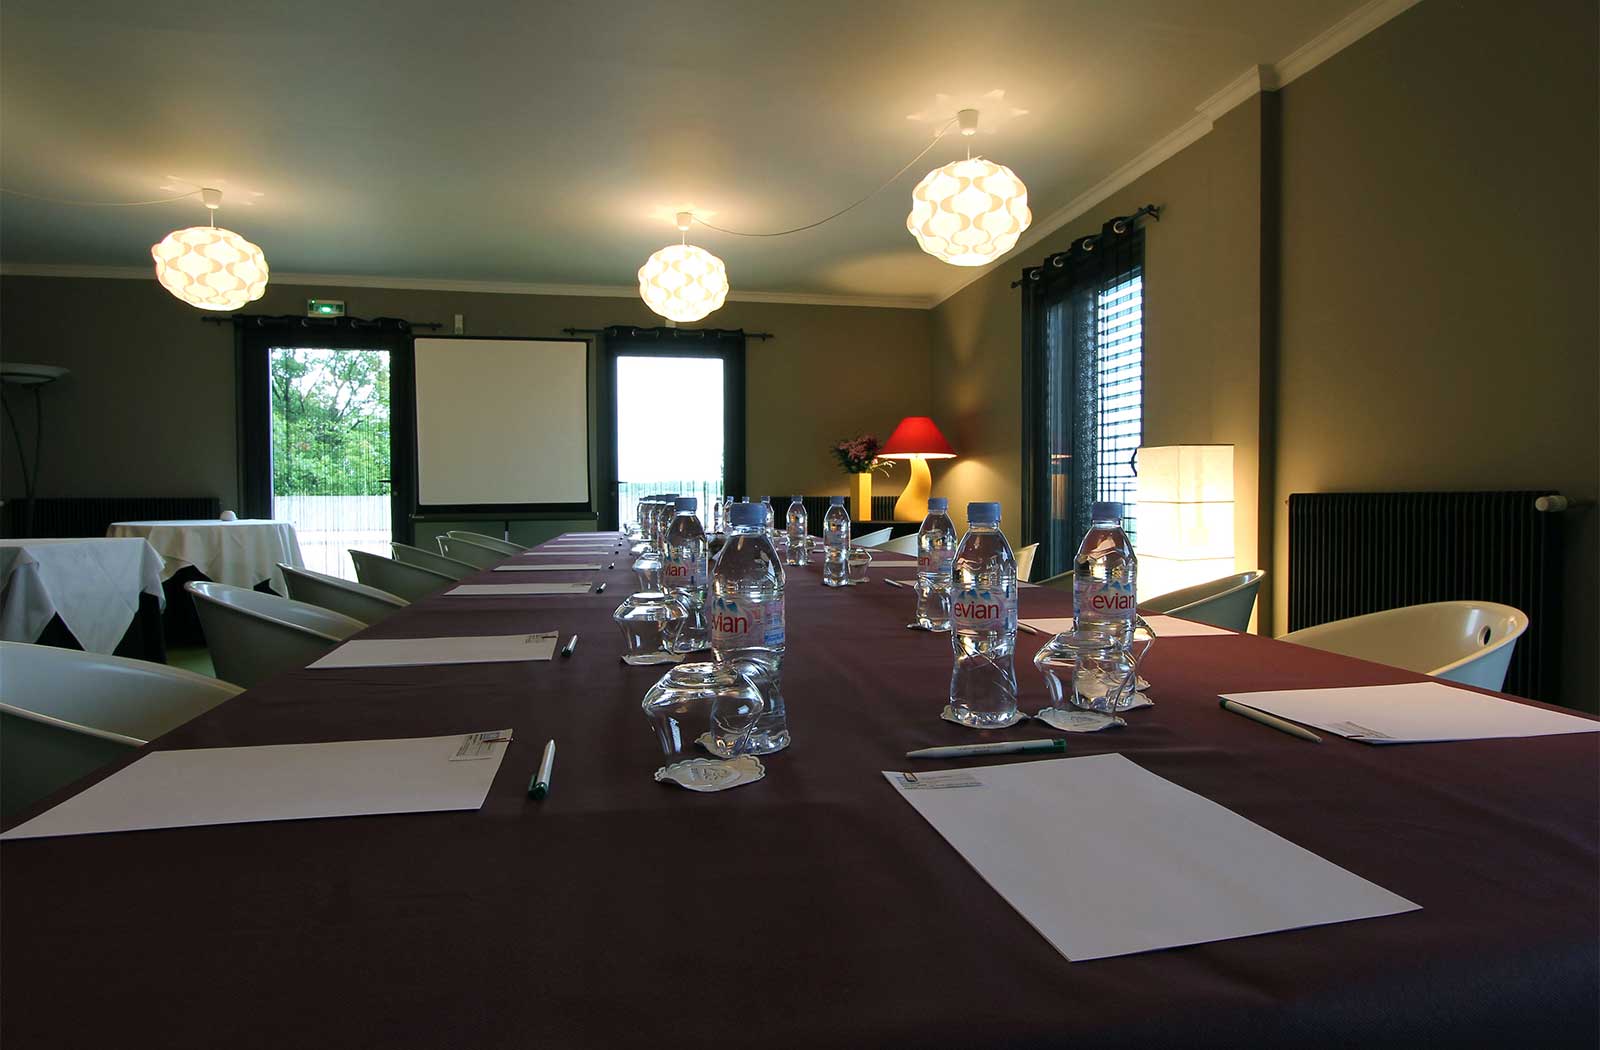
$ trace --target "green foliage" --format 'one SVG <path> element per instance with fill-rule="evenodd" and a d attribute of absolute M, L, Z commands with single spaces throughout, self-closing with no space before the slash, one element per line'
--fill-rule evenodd
<path fill-rule="evenodd" d="M 279 495 L 381 495 L 389 490 L 384 480 L 390 476 L 390 374 L 387 354 L 379 351 L 303 349 L 275 349 L 271 351 L 270 377 L 272 406 L 274 492 Z"/>

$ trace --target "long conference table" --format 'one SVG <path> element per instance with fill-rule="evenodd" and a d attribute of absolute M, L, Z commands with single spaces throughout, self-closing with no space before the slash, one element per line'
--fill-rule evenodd
<path fill-rule="evenodd" d="M 9 1050 L 31 1047 L 653 1047 L 704 1045 L 970 1047 L 1595 1046 L 1600 989 L 1600 765 L 1595 734 L 1376 748 L 1331 736 L 1314 745 L 1218 709 L 1219 691 L 1408 682 L 1419 675 L 1247 635 L 1159 640 L 1142 667 L 1157 706 L 1131 715 L 1126 729 L 1070 737 L 1070 755 L 1121 755 L 1422 906 L 1404 914 L 1073 964 L 1056 952 L 881 778 L 913 747 L 1052 735 L 1037 724 L 982 735 L 939 721 L 951 666 L 949 637 L 905 630 L 913 595 L 879 580 L 911 571 L 875 567 L 866 586 L 824 589 L 817 566 L 789 570 L 785 685 L 793 743 L 754 785 L 705 796 L 652 782 L 661 755 L 639 700 L 664 669 L 623 665 L 611 612 L 633 587 L 624 554 L 609 571 L 535 576 L 608 583 L 602 595 L 426 598 L 363 633 L 374 639 L 552 630 L 581 636 L 573 657 L 538 663 L 289 671 L 150 744 L 165 749 L 442 735 L 513 727 L 515 736 L 481 811 L 250 824 L 9 842 L 0 848 L 0 1039 Z M 1044 638 L 1020 634 L 1016 659 L 1026 709 L 1043 706 L 1044 686 L 1029 662 Z M 1070 615 L 1069 594 L 1030 587 L 1019 598 L 1023 616 Z M 549 737 L 559 741 L 553 789 L 541 803 L 525 794 Z M 1061 886 L 1088 902 L 1118 886 Z M 16 818 L 12 826 L 88 785 L 86 780 Z"/>

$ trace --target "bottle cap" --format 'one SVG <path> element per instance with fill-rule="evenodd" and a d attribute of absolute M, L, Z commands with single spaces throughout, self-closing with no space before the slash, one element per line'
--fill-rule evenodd
<path fill-rule="evenodd" d="M 938 512 L 946 512 L 948 509 L 948 498 L 944 497 L 929 497 L 927 510 L 931 513 Z"/>
<path fill-rule="evenodd" d="M 792 502 L 803 502 L 804 497 L 801 495 L 794 495 L 790 498 Z"/>
<path fill-rule="evenodd" d="M 1092 521 L 1121 520 L 1124 514 L 1124 504 L 1120 502 L 1108 501 L 1098 501 L 1093 503 L 1091 513 Z"/>
<path fill-rule="evenodd" d="M 747 495 L 739 498 L 739 503 L 744 504 L 750 503 L 750 499 Z"/>
<path fill-rule="evenodd" d="M 771 496 L 764 496 L 760 498 L 759 502 L 763 504 L 771 504 Z"/>
<path fill-rule="evenodd" d="M 693 514 L 697 512 L 698 508 L 698 497 L 677 497 L 674 502 L 676 512 Z"/>
<path fill-rule="evenodd" d="M 732 526 L 760 526 L 764 524 L 764 511 L 760 504 L 740 503 L 734 505 L 730 510 L 729 521 Z"/>
<path fill-rule="evenodd" d="M 998 524 L 1001 518 L 1001 504 L 997 502 L 970 502 L 967 508 L 967 515 L 969 524 L 990 526 Z"/>
<path fill-rule="evenodd" d="M 830 506 L 844 506 L 846 496 L 830 496 Z"/>

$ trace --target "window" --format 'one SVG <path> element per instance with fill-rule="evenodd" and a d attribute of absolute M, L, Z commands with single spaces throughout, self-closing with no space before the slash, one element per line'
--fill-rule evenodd
<path fill-rule="evenodd" d="M 1135 270 L 1097 295 L 1096 410 L 1098 421 L 1096 440 L 1096 500 L 1123 502 L 1125 509 L 1124 527 L 1131 541 L 1137 542 L 1136 487 L 1133 457 L 1142 440 L 1142 274 Z"/>
<path fill-rule="evenodd" d="M 1033 574 L 1036 581 L 1066 572 L 1088 526 L 1093 502 L 1114 501 L 1125 504 L 1125 526 L 1133 539 L 1137 530 L 1135 454 L 1142 440 L 1142 376 L 1143 232 L 1130 216 L 1108 222 L 1099 236 L 1081 238 L 1022 275 L 1023 431 L 1023 500 L 1019 544 L 1038 543 Z"/>

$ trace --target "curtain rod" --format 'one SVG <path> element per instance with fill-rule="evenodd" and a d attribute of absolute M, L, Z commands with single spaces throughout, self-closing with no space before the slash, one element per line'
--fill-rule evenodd
<path fill-rule="evenodd" d="M 1059 268 L 1075 251 L 1089 252 L 1094 250 L 1104 236 L 1104 232 L 1075 239 L 1066 250 L 1054 253 L 1039 265 L 1025 269 L 1021 278 L 1011 282 L 1010 287 L 1017 288 L 1028 280 L 1039 280 L 1042 275 L 1043 267 L 1048 264 Z M 1109 227 L 1112 233 L 1119 235 L 1129 232 L 1137 221 L 1147 215 L 1159 222 L 1161 207 L 1148 203 L 1129 215 L 1116 217 L 1108 221 L 1102 229 Z"/>
<path fill-rule="evenodd" d="M 257 328 L 277 327 L 290 328 L 296 321 L 303 328 L 338 328 L 345 325 L 354 330 L 381 329 L 386 325 L 392 325 L 398 330 L 428 329 L 435 330 L 442 328 L 444 324 L 435 322 L 412 322 L 397 318 L 378 318 L 367 320 L 355 317 L 322 318 L 293 315 L 268 316 L 264 315 L 208 315 L 198 318 L 202 323 L 247 325 L 253 323 Z"/>
<path fill-rule="evenodd" d="M 568 327 L 561 330 L 565 335 L 604 335 L 613 329 L 627 329 L 631 338 L 637 338 L 647 335 L 653 335 L 659 339 L 664 332 L 670 332 L 673 338 L 684 338 L 692 336 L 704 341 L 707 337 L 716 337 L 737 335 L 747 339 L 769 340 L 776 337 L 771 333 L 763 332 L 745 332 L 741 330 L 705 329 L 641 328 L 634 326 L 612 326 L 612 328 L 600 329 Z"/>

